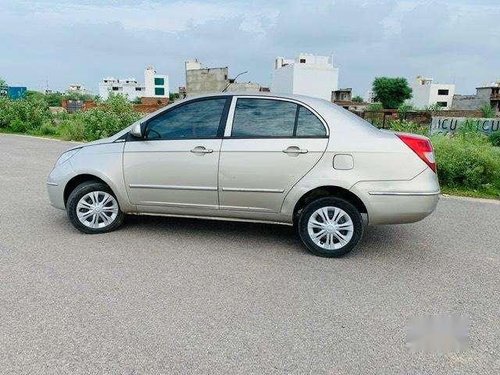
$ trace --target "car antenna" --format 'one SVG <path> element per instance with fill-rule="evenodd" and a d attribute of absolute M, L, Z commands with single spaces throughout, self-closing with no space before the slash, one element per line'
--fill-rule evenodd
<path fill-rule="evenodd" d="M 233 82 L 229 82 L 226 87 L 222 90 L 222 92 L 226 92 L 226 91 L 232 83 L 235 83 L 237 78 L 242 75 L 248 73 L 248 71 L 243 71 L 245 72 L 242 72 L 237 75 L 236 76 L 233 80 Z"/>

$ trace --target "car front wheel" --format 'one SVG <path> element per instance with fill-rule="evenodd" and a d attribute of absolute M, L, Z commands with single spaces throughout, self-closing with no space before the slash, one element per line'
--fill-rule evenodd
<path fill-rule="evenodd" d="M 67 210 L 68 216 L 72 224 L 79 230 L 84 233 L 93 234 L 109 232 L 119 227 L 122 223 L 124 219 L 124 215 L 120 208 L 117 200 L 110 188 L 105 183 L 94 181 L 88 181 L 77 186 L 71 193 L 68 199 L 67 206 Z"/>
<path fill-rule="evenodd" d="M 300 214 L 297 228 L 301 239 L 303 243 L 310 252 L 315 255 L 325 257 L 339 257 L 349 252 L 357 245 L 361 238 L 363 233 L 363 221 L 360 212 L 352 204 L 345 200 L 338 198 L 329 197 L 318 199 L 310 203 L 304 208 Z"/>

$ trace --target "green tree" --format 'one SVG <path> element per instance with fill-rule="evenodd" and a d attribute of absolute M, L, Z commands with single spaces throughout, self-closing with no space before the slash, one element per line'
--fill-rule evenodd
<path fill-rule="evenodd" d="M 0 77 L 0 87 L 7 86 L 7 82 L 5 80 Z"/>
<path fill-rule="evenodd" d="M 372 89 L 375 95 L 375 100 L 381 102 L 384 108 L 389 109 L 396 109 L 408 99 L 412 99 L 412 91 L 408 84 L 407 80 L 404 78 L 376 77 L 373 83 Z"/>
<path fill-rule="evenodd" d="M 358 103 L 362 103 L 364 101 L 362 97 L 358 95 L 356 97 L 355 95 L 352 99 L 352 101 Z"/>

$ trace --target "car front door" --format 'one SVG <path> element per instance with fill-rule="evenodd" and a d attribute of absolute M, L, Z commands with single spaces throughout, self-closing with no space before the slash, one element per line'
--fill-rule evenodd
<path fill-rule="evenodd" d="M 131 139 L 125 143 L 123 161 L 125 182 L 131 203 L 138 205 L 140 211 L 169 212 L 171 208 L 218 209 L 218 166 L 221 143 L 227 113 L 231 97 L 212 97 L 191 101 L 178 105 L 148 120 L 143 126 L 144 139 Z"/>
<path fill-rule="evenodd" d="M 258 97 L 242 97 L 233 97 L 228 124 L 222 144 L 219 171 L 219 190 L 220 208 L 224 210 L 235 210 L 273 212 L 278 212 L 287 193 L 320 159 L 328 144 L 328 130 L 324 123 L 311 110 L 300 104 L 290 100 Z"/>

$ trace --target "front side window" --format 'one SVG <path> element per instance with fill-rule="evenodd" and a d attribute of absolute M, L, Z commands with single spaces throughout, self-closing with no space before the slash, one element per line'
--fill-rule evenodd
<path fill-rule="evenodd" d="M 297 118 L 297 122 L 296 137 L 326 137 L 326 130 L 322 122 L 309 110 L 303 106 L 299 106 L 299 112 Z"/>
<path fill-rule="evenodd" d="M 292 137 L 293 135 L 297 108 L 297 104 L 291 102 L 266 99 L 240 98 L 237 100 L 232 128 L 232 137 L 248 138 L 275 137 Z"/>
<path fill-rule="evenodd" d="M 156 87 L 155 90 L 155 95 L 163 95 L 165 94 L 165 90 L 164 88 L 160 88 Z"/>
<path fill-rule="evenodd" d="M 164 85 L 164 78 L 156 78 L 155 76 L 154 80 L 154 84 L 158 86 L 160 86 Z"/>
<path fill-rule="evenodd" d="M 226 98 L 215 98 L 187 103 L 166 112 L 151 120 L 147 123 L 145 133 L 147 139 L 178 140 L 185 139 L 211 139 L 217 137 L 220 123 L 226 102 Z"/>

